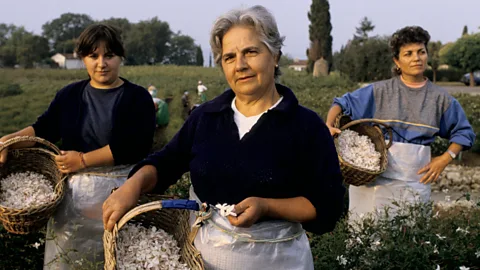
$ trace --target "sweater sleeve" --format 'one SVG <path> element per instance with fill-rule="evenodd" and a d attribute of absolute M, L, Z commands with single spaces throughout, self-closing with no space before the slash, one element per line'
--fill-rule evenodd
<path fill-rule="evenodd" d="M 116 109 L 119 113 L 120 119 L 115 119 L 115 126 L 109 144 L 114 160 L 115 164 L 133 164 L 141 160 L 147 156 L 152 146 L 155 129 L 155 111 L 153 101 L 151 97 L 147 91 L 140 87 L 134 88 L 133 101 L 127 102 L 120 104 L 121 108 Z M 132 97 L 126 96 L 127 99 Z"/>
<path fill-rule="evenodd" d="M 199 111 L 195 110 L 189 117 L 181 128 L 167 145 L 159 151 L 149 155 L 148 157 L 136 165 L 131 171 L 128 177 L 130 178 L 137 171 L 144 166 L 149 165 L 155 166 L 157 173 L 157 184 L 152 193 L 163 193 L 168 187 L 176 182 L 185 172 L 189 171 L 189 164 L 191 157 L 191 148 L 193 144 L 195 125 L 195 119 L 199 116 Z"/>
<path fill-rule="evenodd" d="M 61 137 L 61 133 L 60 131 L 61 127 L 60 118 L 62 113 L 61 108 L 63 93 L 65 92 L 65 88 L 61 89 L 63 90 L 58 91 L 55 97 L 45 112 L 37 118 L 36 122 L 32 126 L 35 131 L 35 136 L 45 139 L 52 143 L 55 143 L 59 141 Z"/>
<path fill-rule="evenodd" d="M 443 114 L 441 118 L 439 135 L 450 140 L 450 143 L 456 143 L 463 146 L 465 151 L 471 148 L 475 140 L 476 135 L 466 116 L 464 111 L 459 103 L 455 98 L 451 97 L 451 102 L 449 107 Z"/>
<path fill-rule="evenodd" d="M 309 141 L 305 150 L 303 176 L 303 195 L 312 203 L 316 210 L 316 218 L 309 222 L 302 224 L 306 230 L 317 234 L 322 234 L 332 231 L 343 213 L 344 209 L 344 200 L 345 190 L 341 173 L 337 154 L 332 137 L 323 121 L 317 116 L 318 121 L 311 121 L 316 124 L 310 132 Z"/>
<path fill-rule="evenodd" d="M 373 84 L 368 85 L 368 86 L 358 89 L 353 92 L 347 93 L 341 97 L 335 98 L 333 104 L 337 104 L 341 107 L 344 114 L 351 116 L 353 120 L 356 120 L 366 118 L 373 118 L 375 111 L 375 102 L 373 90 Z"/>

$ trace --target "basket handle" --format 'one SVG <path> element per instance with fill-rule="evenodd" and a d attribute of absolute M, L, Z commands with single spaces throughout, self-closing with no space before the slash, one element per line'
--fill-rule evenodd
<path fill-rule="evenodd" d="M 6 141 L 2 144 L 0 144 L 0 152 L 2 152 L 5 148 L 9 147 L 9 146 L 19 142 L 26 142 L 26 141 L 39 143 L 50 148 L 56 155 L 60 155 L 61 153 L 59 148 L 50 142 L 44 139 L 39 137 L 27 136 L 17 136 Z"/>
<path fill-rule="evenodd" d="M 390 148 L 393 142 L 393 135 L 392 128 L 384 123 L 376 119 L 375 119 L 365 118 L 367 119 L 362 119 L 356 120 L 349 122 L 340 128 L 340 130 L 344 130 L 355 125 L 363 123 L 374 123 L 377 125 L 381 125 L 386 128 L 389 135 L 389 141 L 386 147 L 387 149 Z"/>
<path fill-rule="evenodd" d="M 117 227 L 119 231 L 130 219 L 131 219 L 140 214 L 151 211 L 158 210 L 163 208 L 178 209 L 199 210 L 198 202 L 191 200 L 181 200 L 171 200 L 155 201 L 140 205 L 134 208 L 128 212 L 117 222 Z"/>

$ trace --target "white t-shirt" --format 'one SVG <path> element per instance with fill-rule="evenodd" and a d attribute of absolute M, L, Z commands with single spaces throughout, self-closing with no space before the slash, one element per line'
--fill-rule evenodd
<path fill-rule="evenodd" d="M 201 95 L 203 92 L 207 90 L 207 87 L 203 85 L 198 85 L 197 87 L 198 95 Z"/>
<path fill-rule="evenodd" d="M 258 115 L 248 117 L 244 116 L 241 112 L 239 112 L 235 104 L 236 96 L 233 100 L 231 105 L 232 109 L 234 112 L 234 120 L 237 126 L 239 131 L 239 136 L 241 140 L 245 134 L 251 130 L 251 129 L 257 122 L 262 115 L 269 110 L 274 108 L 282 101 L 283 97 L 284 96 L 280 96 L 279 100 L 272 106 L 266 111 Z"/>

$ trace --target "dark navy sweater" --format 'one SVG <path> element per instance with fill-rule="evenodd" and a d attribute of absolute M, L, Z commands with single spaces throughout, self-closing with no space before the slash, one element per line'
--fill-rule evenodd
<path fill-rule="evenodd" d="M 112 152 L 115 164 L 134 164 L 140 161 L 146 157 L 150 151 L 152 145 L 155 128 L 155 114 L 153 101 L 151 96 L 145 88 L 134 84 L 122 78 L 124 82 L 123 87 L 123 94 L 114 107 L 112 114 L 111 132 L 108 143 Z M 87 108 L 90 104 L 85 104 L 82 97 L 89 80 L 84 80 L 67 85 L 58 92 L 46 111 L 42 114 L 32 126 L 35 131 L 35 135 L 54 143 L 62 141 L 62 150 L 71 150 L 83 152 L 87 152 L 91 150 L 86 146 L 87 144 L 82 136 L 82 125 Z"/>
<path fill-rule="evenodd" d="M 233 90 L 228 90 L 213 100 L 202 105 L 194 111 L 177 134 L 162 150 L 151 155 L 135 167 L 130 174 L 131 176 L 144 165 L 154 165 L 158 172 L 158 180 L 155 192 L 161 193 L 180 178 L 183 173 L 190 171 L 192 184 L 197 195 L 202 201 L 211 204 L 221 203 L 236 204 L 249 197 L 278 198 L 306 197 L 316 208 L 317 218 L 313 221 L 303 224 L 306 230 L 321 234 L 332 230 L 343 211 L 344 189 L 336 151 L 332 138 L 327 127 L 316 113 L 300 105 L 291 90 L 281 85 L 276 85 L 278 93 L 285 98 L 276 107 L 263 114 L 251 130 L 240 141 L 231 106 L 234 95 Z"/>

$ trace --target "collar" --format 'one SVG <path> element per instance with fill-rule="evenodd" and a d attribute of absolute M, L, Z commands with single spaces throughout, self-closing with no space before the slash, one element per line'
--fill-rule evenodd
<path fill-rule="evenodd" d="M 222 112 L 226 110 L 231 110 L 231 104 L 235 95 L 232 89 L 228 89 L 220 95 L 212 100 L 204 104 L 204 111 L 213 113 L 218 112 Z M 294 94 L 292 90 L 287 87 L 280 84 L 275 84 L 278 93 L 283 96 L 283 100 L 275 107 L 270 110 L 273 111 L 288 112 L 298 107 L 298 101 Z"/>

